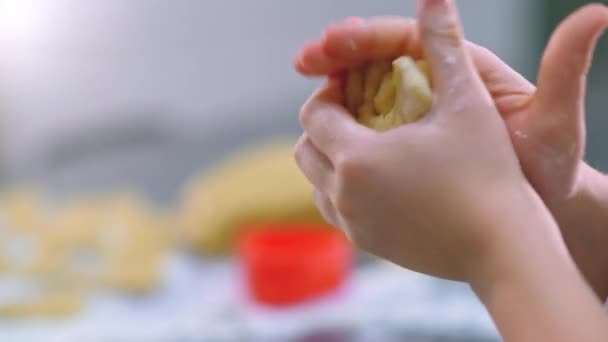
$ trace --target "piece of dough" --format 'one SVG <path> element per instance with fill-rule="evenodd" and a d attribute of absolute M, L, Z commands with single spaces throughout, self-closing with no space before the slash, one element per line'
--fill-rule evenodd
<path fill-rule="evenodd" d="M 377 61 L 367 65 L 360 69 L 352 70 L 348 73 L 345 90 L 346 104 L 347 108 L 356 115 L 359 122 L 368 127 L 380 131 L 385 131 L 418 120 L 430 110 L 433 102 L 433 96 L 431 88 L 428 64 L 422 60 L 416 61 L 410 57 L 404 56 L 392 61 L 392 71 L 387 61 Z"/>
<path fill-rule="evenodd" d="M 48 218 L 47 227 L 29 235 L 35 247 L 34 260 L 25 268 L 12 268 L 16 272 L 29 274 L 68 273 L 81 278 L 96 285 L 103 285 L 119 291 L 143 291 L 155 287 L 158 283 L 163 257 L 171 246 L 172 240 L 169 232 L 167 219 L 162 215 L 151 212 L 137 196 L 129 193 L 117 193 L 105 197 L 72 199 L 55 209 L 52 216 Z M 140 277 L 143 269 L 148 270 L 145 277 Z M 107 279 L 120 279 L 113 282 Z"/>
<path fill-rule="evenodd" d="M 10 226 L 12 230 L 16 230 L 24 232 L 37 230 L 45 224 L 45 219 L 47 212 L 42 194 L 33 188 L 27 187 L 13 189 L 0 195 L 0 223 Z"/>
<path fill-rule="evenodd" d="M 307 222 L 323 222 L 321 217 L 312 200 L 312 187 L 299 170 L 293 156 L 294 140 L 279 140 L 258 145 L 236 153 L 209 171 L 197 176 L 186 186 L 183 196 L 180 219 L 182 223 L 185 242 L 196 250 L 205 254 L 216 255 L 226 254 L 231 251 L 236 236 L 246 225 L 258 223 Z"/>
<path fill-rule="evenodd" d="M 0 300 L 0 318 L 43 318 L 57 318 L 78 313 L 81 310 L 84 299 L 84 289 L 78 281 L 68 276 L 57 274 L 32 278 L 15 275 L 11 275 L 3 274 L 2 282 L 4 294 Z"/>
<path fill-rule="evenodd" d="M 161 280 L 165 254 L 172 245 L 172 237 L 168 233 L 168 224 L 167 219 L 159 215 L 153 215 L 140 203 L 133 198 L 125 198 L 121 201 L 116 201 L 108 211 L 108 218 L 105 222 L 105 229 L 100 237 L 100 241 L 104 264 L 104 271 L 101 275 L 100 280 L 103 285 L 114 289 L 131 292 L 142 292 L 155 288 Z"/>
<path fill-rule="evenodd" d="M 22 190 L 0 196 L 0 213 L 6 223 L 0 226 L 0 266 L 4 275 L 21 277 L 27 283 L 40 285 L 40 294 L 23 300 L 0 304 L 0 316 L 23 317 L 38 315 L 55 317 L 74 314 L 80 310 L 82 300 L 100 286 L 122 292 L 144 292 L 156 288 L 161 280 L 165 255 L 173 246 L 173 239 L 169 230 L 169 217 L 148 207 L 142 199 L 130 192 L 111 193 L 101 196 L 73 198 L 53 207 L 43 204 L 42 197 L 35 192 Z M 60 279 L 64 285 L 48 287 L 48 279 Z M 61 290 L 78 287 L 78 293 L 71 290 Z"/>
<path fill-rule="evenodd" d="M 14 303 L 0 305 L 0 317 L 9 318 L 31 318 L 35 317 L 56 318 L 78 314 L 81 310 L 83 305 L 83 297 L 81 293 L 76 291 L 70 291 L 66 290 L 64 291 L 44 294 L 34 298 Z"/>

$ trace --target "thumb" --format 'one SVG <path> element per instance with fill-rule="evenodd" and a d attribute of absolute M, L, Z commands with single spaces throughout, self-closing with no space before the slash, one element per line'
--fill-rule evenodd
<path fill-rule="evenodd" d="M 577 120 L 576 124 L 581 124 L 583 119 L 586 78 L 598 37 L 608 25 L 608 7 L 601 4 L 591 4 L 583 7 L 572 14 L 563 21 L 553 34 L 543 57 L 538 78 L 538 88 L 535 100 L 542 109 L 542 113 L 553 115 L 562 115 L 573 120 Z"/>
<path fill-rule="evenodd" d="M 431 70 L 433 84 L 440 101 L 460 99 L 472 90 L 481 88 L 481 82 L 478 78 L 473 64 L 465 45 L 464 35 L 457 8 L 453 0 L 418 0 L 418 23 L 422 48 Z"/>

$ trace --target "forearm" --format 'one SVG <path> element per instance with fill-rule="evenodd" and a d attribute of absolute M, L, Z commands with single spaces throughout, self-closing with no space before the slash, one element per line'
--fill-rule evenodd
<path fill-rule="evenodd" d="M 563 202 L 547 203 L 559 226 L 567 246 L 573 258 L 581 271 L 597 295 L 604 302 L 608 296 L 608 178 L 604 175 L 585 164 L 581 169 L 581 180 L 575 195 Z"/>
<path fill-rule="evenodd" d="M 531 223 L 526 231 L 528 235 L 517 243 L 505 243 L 500 251 L 501 259 L 482 280 L 471 285 L 492 316 L 505 341 L 569 341 L 608 341 L 608 321 L 600 303 L 582 277 L 563 244 L 555 234 L 546 236 L 544 228 L 553 225 L 553 230 L 557 231 L 554 220 L 550 217 Z M 546 239 L 554 241 L 539 242 Z"/>
<path fill-rule="evenodd" d="M 479 296 L 491 315 L 505 341 L 519 342 L 524 341 L 584 342 L 595 341 L 608 341 L 608 322 L 600 303 L 582 278 L 573 266 L 566 266 L 563 262 L 560 266 L 534 274 L 521 274 L 516 278 L 497 283 L 490 289 L 484 292 L 478 291 Z"/>

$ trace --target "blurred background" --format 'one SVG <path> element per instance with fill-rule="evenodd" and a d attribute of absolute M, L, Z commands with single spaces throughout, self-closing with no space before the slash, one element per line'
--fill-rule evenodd
<path fill-rule="evenodd" d="M 319 35 L 325 25 L 348 16 L 414 15 L 415 1 L 391 0 L 280 1 L 210 0 L 0 0 L 0 183 L 3 188 L 0 211 L 0 340 L 37 340 L 138 341 L 360 341 L 494 341 L 498 338 L 488 316 L 465 285 L 431 279 L 358 254 L 338 270 L 340 280 L 316 291 L 318 295 L 288 304 L 268 306 L 256 300 L 248 287 L 248 258 L 234 246 L 238 235 L 249 224 L 273 223 L 283 228 L 302 223 L 318 228 L 321 224 L 310 203 L 309 190 L 291 163 L 289 147 L 299 134 L 298 109 L 320 80 L 302 78 L 291 69 L 292 56 L 303 42 Z M 548 34 L 565 15 L 587 1 L 463 0 L 458 1 L 468 39 L 488 47 L 533 82 Z M 603 38 L 590 77 L 588 102 L 589 132 L 588 160 L 596 167 L 608 170 L 608 155 L 601 152 L 608 119 L 601 109 L 608 80 L 608 47 Z"/>

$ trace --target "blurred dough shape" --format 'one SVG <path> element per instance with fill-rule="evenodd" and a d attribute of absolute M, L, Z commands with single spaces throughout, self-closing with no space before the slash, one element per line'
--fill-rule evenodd
<path fill-rule="evenodd" d="M 295 142 L 288 139 L 277 139 L 242 150 L 234 154 L 209 171 L 197 176 L 187 184 L 184 190 L 180 215 L 185 243 L 204 254 L 217 255 L 229 253 L 232 249 L 236 236 L 244 225 L 259 223 L 305 222 L 322 222 L 322 219 L 312 200 L 312 187 L 299 170 L 293 156 L 293 147 Z"/>
<path fill-rule="evenodd" d="M 88 278 L 92 281 L 115 290 L 137 292 L 149 290 L 158 284 L 162 267 L 162 258 L 171 246 L 168 223 L 165 217 L 152 212 L 136 195 L 128 194 L 116 194 L 103 198 L 74 201 L 60 210 L 54 223 L 55 234 L 51 235 L 52 244 L 60 252 L 69 253 L 66 257 L 66 268 L 71 268 L 70 271 L 79 273 L 81 277 Z M 82 260 L 83 255 L 89 260 Z"/>
<path fill-rule="evenodd" d="M 7 318 L 32 318 L 36 317 L 57 318 L 77 314 L 81 312 L 84 300 L 82 292 L 78 289 L 65 289 L 61 290 L 51 290 L 47 292 L 18 302 L 2 304 L 0 306 L 0 317 Z"/>
<path fill-rule="evenodd" d="M 49 235 L 48 223 L 51 218 L 51 211 L 44 199 L 43 195 L 33 187 L 20 186 L 2 193 L 0 197 L 0 259 L 0 266 L 4 272 L 9 272 L 27 274 L 41 274 L 57 272 L 60 268 L 61 261 L 58 255 L 51 253 L 52 247 L 46 242 Z"/>
<path fill-rule="evenodd" d="M 44 225 L 45 219 L 48 212 L 45 202 L 41 193 L 33 187 L 22 186 L 3 193 L 0 198 L 0 216 L 3 224 L 10 226 L 13 230 L 26 231 L 37 230 L 42 225 Z"/>
<path fill-rule="evenodd" d="M 69 278 L 72 282 L 92 287 L 105 286 L 115 290 L 131 292 L 140 292 L 152 289 L 159 283 L 163 257 L 172 245 L 167 216 L 151 211 L 137 195 L 129 193 L 115 193 L 99 197 L 70 199 L 49 213 L 41 211 L 33 196 L 25 196 L 26 192 L 21 192 L 19 196 L 5 197 L 5 212 L 10 213 L 11 223 L 3 228 L 0 253 L 1 265 L 5 272 L 35 277 L 53 275 Z M 32 228 L 24 229 L 12 224 L 21 222 L 37 222 Z"/>
<path fill-rule="evenodd" d="M 348 72 L 345 88 L 346 107 L 356 115 L 359 123 L 378 131 L 385 131 L 420 119 L 431 109 L 433 101 L 428 64 L 423 60 L 415 61 L 412 57 L 404 56 L 398 58 L 391 62 L 386 60 L 372 62 L 358 69 L 353 69 Z"/>
<path fill-rule="evenodd" d="M 172 245 L 172 238 L 169 232 L 169 217 L 154 213 L 141 202 L 137 201 L 133 198 L 124 198 L 123 201 L 116 201 L 109 209 L 101 241 L 105 270 L 100 279 L 102 284 L 110 288 L 131 292 L 141 292 L 149 290 L 157 286 L 161 279 L 164 257 Z"/>

